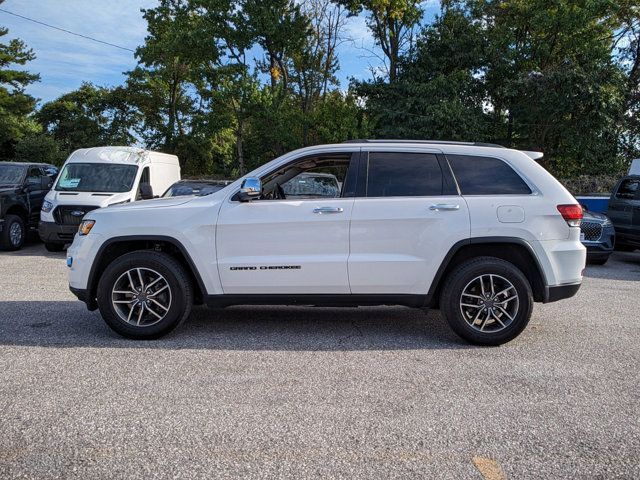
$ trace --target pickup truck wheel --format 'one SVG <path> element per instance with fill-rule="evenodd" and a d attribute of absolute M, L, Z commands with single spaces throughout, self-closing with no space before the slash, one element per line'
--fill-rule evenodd
<path fill-rule="evenodd" d="M 65 245 L 61 243 L 45 242 L 45 249 L 50 252 L 59 252 L 63 251 Z"/>
<path fill-rule="evenodd" d="M 0 246 L 3 250 L 12 251 L 19 250 L 24 244 L 26 234 L 24 222 L 22 218 L 16 215 L 6 215 L 4 227 L 0 235 Z"/>
<path fill-rule="evenodd" d="M 500 345 L 517 337 L 527 325 L 531 317 L 533 302 L 531 286 L 521 271 L 511 263 L 494 257 L 478 257 L 456 267 L 448 276 L 443 287 L 440 304 L 442 312 L 449 324 L 456 334 L 473 344 L 492 346 Z"/>
<path fill-rule="evenodd" d="M 156 339 L 172 331 L 189 316 L 193 302 L 193 292 L 190 278 L 179 263 L 167 254 L 151 251 L 136 251 L 120 256 L 107 266 L 98 283 L 97 296 L 98 306 L 104 320 L 114 331 L 126 337 L 136 339 Z"/>

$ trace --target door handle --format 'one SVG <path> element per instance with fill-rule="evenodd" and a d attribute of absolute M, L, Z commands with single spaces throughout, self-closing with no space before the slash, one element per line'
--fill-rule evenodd
<path fill-rule="evenodd" d="M 439 211 L 441 210 L 446 211 L 450 211 L 459 210 L 460 206 L 457 204 L 432 204 L 429 208 L 429 210 L 435 211 Z"/>
<path fill-rule="evenodd" d="M 313 213 L 320 214 L 332 214 L 341 213 L 344 211 L 343 208 L 339 207 L 316 207 L 318 208 L 314 208 Z"/>

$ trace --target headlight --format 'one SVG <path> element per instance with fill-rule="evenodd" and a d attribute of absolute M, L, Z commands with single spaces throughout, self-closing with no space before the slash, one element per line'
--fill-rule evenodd
<path fill-rule="evenodd" d="M 92 229 L 96 221 L 92 220 L 83 220 L 80 224 L 78 230 L 78 234 L 81 236 L 88 235 Z"/>
<path fill-rule="evenodd" d="M 130 202 L 130 199 L 128 199 L 123 201 L 112 203 L 106 206 L 108 207 L 112 206 L 125 204 Z"/>
<path fill-rule="evenodd" d="M 50 202 L 45 200 L 42 205 L 41 210 L 46 213 L 48 213 L 52 210 L 53 206 L 54 205 Z"/>
<path fill-rule="evenodd" d="M 607 218 L 602 225 L 604 227 L 608 227 L 613 225 L 612 221 L 608 218 Z"/>

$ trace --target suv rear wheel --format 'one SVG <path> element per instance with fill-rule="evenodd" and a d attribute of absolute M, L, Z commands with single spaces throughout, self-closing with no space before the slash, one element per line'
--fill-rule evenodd
<path fill-rule="evenodd" d="M 128 338 L 141 339 L 153 339 L 158 338 L 172 331 L 190 315 L 193 299 L 193 293 L 190 278 L 179 263 L 167 254 L 151 251 L 137 251 L 123 255 L 115 260 L 107 267 L 99 281 L 97 298 L 99 309 L 105 321 L 114 331 Z"/>
<path fill-rule="evenodd" d="M 16 215 L 6 215 L 5 220 L 4 227 L 0 235 L 0 247 L 4 250 L 12 251 L 20 249 L 24 244 L 26 233 L 25 224 L 22 218 Z"/>
<path fill-rule="evenodd" d="M 449 274 L 443 287 L 440 303 L 441 310 L 454 332 L 467 341 L 480 345 L 500 345 L 517 337 L 527 325 L 531 317 L 533 302 L 531 286 L 521 271 L 511 263 L 494 257 L 478 257 L 459 265 Z"/>

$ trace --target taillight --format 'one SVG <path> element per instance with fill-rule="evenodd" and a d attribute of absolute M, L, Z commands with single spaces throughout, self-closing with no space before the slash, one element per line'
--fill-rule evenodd
<path fill-rule="evenodd" d="M 560 213 L 569 226 L 578 227 L 580 226 L 581 220 L 583 217 L 583 210 L 581 206 L 577 204 L 569 204 L 565 205 L 558 205 L 557 208 Z"/>

